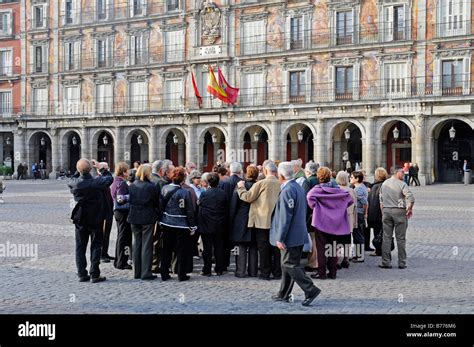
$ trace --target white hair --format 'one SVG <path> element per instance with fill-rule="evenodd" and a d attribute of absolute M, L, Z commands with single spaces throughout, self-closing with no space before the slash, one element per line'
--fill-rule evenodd
<path fill-rule="evenodd" d="M 316 163 L 311 161 L 307 163 L 306 162 L 305 170 L 309 172 L 311 175 L 315 175 L 316 174 L 319 167 L 320 166 Z"/>
<path fill-rule="evenodd" d="M 237 174 L 242 173 L 242 165 L 238 162 L 231 162 L 230 165 L 230 173 L 233 174 Z"/>
<path fill-rule="evenodd" d="M 152 172 L 154 173 L 158 173 L 160 170 L 163 164 L 163 161 L 161 160 L 157 160 L 152 163 Z"/>
<path fill-rule="evenodd" d="M 201 177 L 201 181 L 204 181 L 205 183 L 209 183 L 208 180 L 208 179 L 210 175 L 210 173 L 208 172 L 204 172 L 206 173 L 203 173 Z"/>
<path fill-rule="evenodd" d="M 339 171 L 337 174 L 336 179 L 336 183 L 341 186 L 348 186 L 349 184 L 349 173 L 348 173 L 344 171 Z"/>
<path fill-rule="evenodd" d="M 278 174 L 282 176 L 287 180 L 289 180 L 293 178 L 294 176 L 294 166 L 293 162 L 281 162 L 278 167 Z"/>
<path fill-rule="evenodd" d="M 264 168 L 265 169 L 271 173 L 276 174 L 278 171 L 277 166 L 273 163 L 275 162 L 270 161 L 266 163 L 265 162 L 263 166 Z"/>

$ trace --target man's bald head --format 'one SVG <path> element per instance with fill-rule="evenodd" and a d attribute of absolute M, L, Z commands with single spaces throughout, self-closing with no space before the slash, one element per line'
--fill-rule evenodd
<path fill-rule="evenodd" d="M 76 167 L 77 171 L 82 175 L 87 174 L 91 171 L 92 167 L 91 162 L 88 160 L 84 158 L 82 158 L 77 162 Z"/>

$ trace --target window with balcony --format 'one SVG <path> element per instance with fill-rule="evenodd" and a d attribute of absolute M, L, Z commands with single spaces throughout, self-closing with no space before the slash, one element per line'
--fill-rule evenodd
<path fill-rule="evenodd" d="M 13 59 L 12 56 L 12 49 L 7 49 L 3 50 L 0 50 L 0 76 L 11 76 L 12 74 Z"/>
<path fill-rule="evenodd" d="M 96 39 L 96 56 L 97 62 L 96 66 L 100 68 L 105 67 L 111 67 L 112 65 L 112 40 L 109 38 L 104 38 L 100 39 Z"/>
<path fill-rule="evenodd" d="M 96 87 L 96 109 L 97 113 L 108 113 L 112 112 L 113 107 L 113 91 L 112 84 L 97 84 Z"/>
<path fill-rule="evenodd" d="M 470 34 L 468 30 L 470 26 L 471 0 L 439 0 L 438 3 L 437 28 L 438 36 L 445 37 Z"/>
<path fill-rule="evenodd" d="M 405 32 L 405 5 L 398 5 L 396 6 L 388 6 L 384 7 L 384 24 L 383 22 L 384 40 L 387 41 L 394 41 L 407 39 Z"/>
<path fill-rule="evenodd" d="M 243 73 L 241 85 L 242 85 L 241 94 L 241 104 L 244 106 L 248 106 L 263 105 L 265 101 L 265 90 L 264 75 L 261 71 L 257 73 Z"/>
<path fill-rule="evenodd" d="M 9 10 L 9 12 L 0 12 L 0 36 L 5 36 L 12 35 L 12 29 L 13 25 L 12 20 L 12 14 Z"/>
<path fill-rule="evenodd" d="M 0 91 L 0 115 L 6 116 L 11 114 L 12 112 L 12 92 L 10 91 Z"/>
<path fill-rule="evenodd" d="M 48 110 L 48 89 L 46 88 L 34 88 L 33 90 L 33 94 L 32 113 L 35 114 L 42 115 L 46 115 Z"/>
<path fill-rule="evenodd" d="M 81 55 L 80 48 L 80 43 L 81 42 L 78 41 L 74 42 L 65 42 L 64 45 L 64 70 L 66 71 L 70 71 L 79 69 L 80 53 Z"/>
<path fill-rule="evenodd" d="M 290 19 L 290 49 L 299 49 L 303 48 L 303 20 L 302 16 L 297 16 L 299 17 L 294 17 Z"/>
<path fill-rule="evenodd" d="M 353 43 L 353 36 L 354 30 L 353 19 L 353 15 L 352 11 L 340 11 L 342 12 L 337 12 L 336 17 L 336 44 L 340 45 L 343 44 L 349 44 Z"/>
<path fill-rule="evenodd" d="M 79 86 L 67 86 L 69 87 L 64 87 L 63 94 L 63 100 L 64 114 L 78 114 L 79 112 L 80 98 L 80 93 Z"/>
<path fill-rule="evenodd" d="M 384 78 L 385 90 L 386 96 L 392 98 L 397 97 L 401 97 L 406 96 L 408 90 L 407 86 L 408 82 L 407 65 L 406 63 L 388 63 L 384 64 L 385 74 Z"/>
<path fill-rule="evenodd" d="M 166 62 L 174 62 L 183 61 L 184 59 L 185 38 L 185 34 L 184 30 L 178 30 L 174 31 L 170 31 L 166 32 Z"/>
<path fill-rule="evenodd" d="M 129 102 L 130 108 L 129 106 L 130 111 L 135 112 L 142 112 L 147 110 L 148 96 L 148 87 L 146 81 L 139 81 L 135 82 L 129 82 Z"/>
<path fill-rule="evenodd" d="M 130 35 L 130 65 L 142 65 L 148 63 L 148 35 L 144 34 L 140 35 Z"/>
<path fill-rule="evenodd" d="M 32 7 L 32 28 L 35 29 L 46 28 L 47 24 L 46 11 L 47 6 L 46 4 L 42 4 L 40 5 L 36 5 Z"/>
<path fill-rule="evenodd" d="M 462 68 L 462 61 L 454 60 L 447 60 L 442 62 L 442 95 L 457 95 L 462 94 L 463 79 Z"/>
<path fill-rule="evenodd" d="M 96 0 L 96 16 L 98 20 L 104 20 L 108 19 L 109 8 L 110 9 L 111 8 L 111 4 L 110 1 L 112 0 Z"/>
<path fill-rule="evenodd" d="M 306 90 L 305 71 L 294 71 L 289 73 L 290 88 L 289 91 L 289 103 L 298 103 L 305 102 L 306 98 Z"/>
<path fill-rule="evenodd" d="M 183 86 L 183 79 L 179 79 L 175 80 L 165 80 L 165 92 L 164 105 L 165 109 L 170 110 L 175 110 L 179 109 L 183 102 L 182 94 Z"/>
<path fill-rule="evenodd" d="M 166 11 L 169 12 L 179 10 L 180 8 L 179 0 L 166 0 Z"/>
<path fill-rule="evenodd" d="M 48 50 L 46 45 L 36 45 L 38 46 L 33 46 L 32 55 L 33 62 L 32 67 L 32 73 L 47 73 L 48 63 Z"/>
<path fill-rule="evenodd" d="M 353 98 L 353 66 L 349 67 L 336 67 L 336 90 L 335 96 L 336 100 L 349 100 Z"/>
<path fill-rule="evenodd" d="M 130 17 L 137 17 L 146 15 L 146 0 L 130 0 Z"/>
<path fill-rule="evenodd" d="M 252 21 L 247 21 L 243 22 L 243 50 L 245 55 L 254 54 L 260 54 L 265 53 L 266 40 L 265 29 L 265 24 L 264 20 L 256 20 Z"/>

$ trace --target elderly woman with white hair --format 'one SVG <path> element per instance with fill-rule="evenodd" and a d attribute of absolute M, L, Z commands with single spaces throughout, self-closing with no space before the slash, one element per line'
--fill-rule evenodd
<path fill-rule="evenodd" d="M 350 174 L 344 171 L 339 171 L 336 177 L 336 182 L 342 190 L 348 191 L 351 196 L 353 200 L 353 204 L 347 208 L 347 213 L 349 220 L 349 233 L 341 236 L 340 241 L 343 245 L 343 256 L 339 257 L 338 266 L 339 269 L 343 267 L 345 268 L 349 268 L 349 257 L 350 253 L 352 230 L 358 227 L 357 220 L 357 213 L 356 209 L 357 199 L 356 195 L 353 189 L 349 187 L 349 180 Z"/>

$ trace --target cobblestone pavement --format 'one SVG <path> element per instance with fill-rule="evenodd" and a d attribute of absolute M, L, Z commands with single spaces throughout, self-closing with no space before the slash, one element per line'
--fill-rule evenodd
<path fill-rule="evenodd" d="M 454 185 L 437 185 L 413 188 L 416 199 L 414 217 L 409 223 L 407 238 L 408 268 L 402 271 L 395 266 L 390 270 L 377 268 L 379 258 L 367 256 L 365 263 L 351 264 L 350 268 L 339 270 L 337 280 L 314 281 L 323 291 L 311 307 L 302 307 L 303 292 L 295 285 L 295 299 L 292 304 L 271 302 L 270 296 L 279 289 L 279 281 L 264 281 L 256 279 L 236 279 L 231 272 L 221 277 L 200 277 L 198 263 L 190 281 L 179 283 L 176 279 L 167 282 L 134 280 L 131 271 L 115 270 L 111 264 L 101 264 L 101 271 L 109 280 L 100 284 L 78 283 L 75 273 L 74 250 L 74 230 L 68 219 L 71 196 L 64 181 L 6 181 L 7 189 L 4 194 L 5 204 L 0 205 L 0 244 L 38 244 L 38 259 L 7 257 L 0 258 L 0 313 L 40 314 L 45 313 L 263 313 L 271 314 L 293 313 L 349 313 L 354 314 L 377 313 L 410 313 L 451 314 L 474 313 L 474 186 Z M 109 254 L 113 254 L 116 230 L 114 226 Z M 393 265 L 398 264 L 395 251 Z"/>

